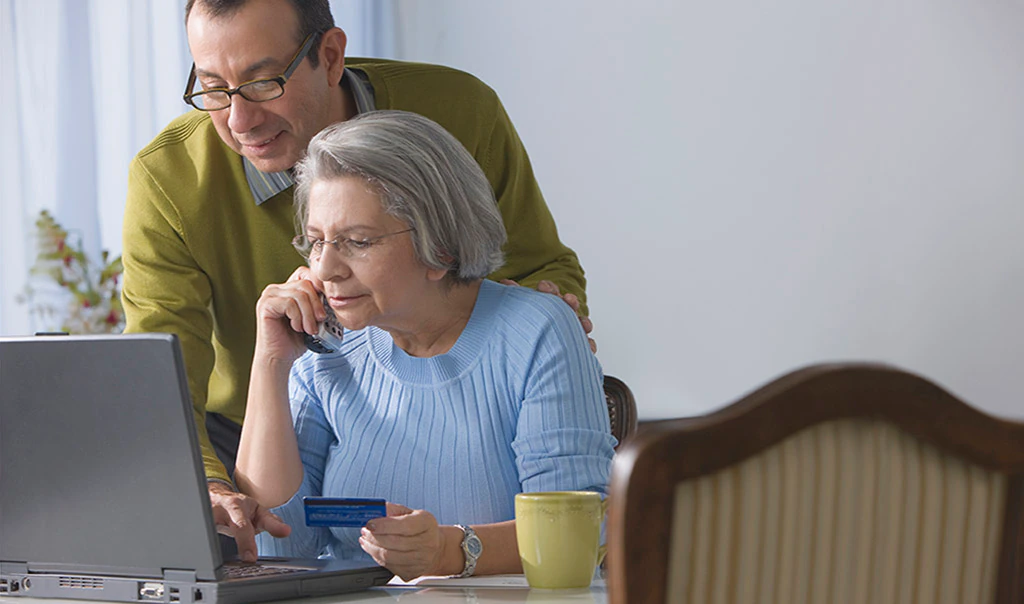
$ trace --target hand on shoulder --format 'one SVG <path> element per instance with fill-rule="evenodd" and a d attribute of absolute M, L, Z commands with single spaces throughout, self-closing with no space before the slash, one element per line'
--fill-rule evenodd
<path fill-rule="evenodd" d="M 561 298 L 564 302 L 570 306 L 579 319 L 580 323 L 588 337 L 588 342 L 592 353 L 596 354 L 597 350 L 597 346 L 596 342 L 590 335 L 594 328 L 593 323 L 589 317 L 580 315 L 580 302 L 577 296 L 571 293 L 562 295 L 558 285 L 548 280 L 541 280 L 537 286 L 537 291 L 544 293 L 552 294 Z M 520 286 L 517 282 L 509 279 L 505 279 L 500 282 L 505 285 Z"/>

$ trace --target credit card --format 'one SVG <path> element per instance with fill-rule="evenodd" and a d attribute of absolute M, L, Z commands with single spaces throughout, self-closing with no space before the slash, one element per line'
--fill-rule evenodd
<path fill-rule="evenodd" d="M 316 527 L 363 527 L 369 520 L 386 516 L 386 503 L 384 499 L 319 497 L 308 496 L 303 498 L 304 508 L 307 526 Z"/>

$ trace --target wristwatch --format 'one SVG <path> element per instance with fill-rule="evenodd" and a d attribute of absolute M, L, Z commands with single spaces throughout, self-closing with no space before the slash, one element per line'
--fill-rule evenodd
<path fill-rule="evenodd" d="M 482 553 L 483 547 L 480 539 L 474 530 L 468 526 L 457 524 L 456 526 L 462 530 L 464 534 L 461 544 L 465 559 L 465 566 L 461 574 L 454 576 L 460 578 L 468 577 L 474 574 L 478 559 Z"/>

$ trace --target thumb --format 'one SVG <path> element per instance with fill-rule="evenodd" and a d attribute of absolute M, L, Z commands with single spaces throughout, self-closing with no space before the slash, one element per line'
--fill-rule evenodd
<path fill-rule="evenodd" d="M 258 530 L 267 532 L 274 537 L 279 538 L 287 537 L 291 532 L 291 528 L 276 515 L 267 510 L 261 509 L 258 513 L 256 520 L 256 525 Z"/>
<path fill-rule="evenodd" d="M 386 503 L 387 513 L 388 517 L 408 515 L 414 511 L 412 509 L 404 505 L 395 503 L 388 502 Z"/>

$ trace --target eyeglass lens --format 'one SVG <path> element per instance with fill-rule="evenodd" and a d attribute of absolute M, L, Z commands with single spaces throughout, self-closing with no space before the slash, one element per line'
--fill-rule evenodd
<path fill-rule="evenodd" d="M 313 260 L 318 260 L 323 254 L 326 246 L 329 245 L 346 258 L 364 258 L 368 255 L 368 251 L 377 240 L 376 239 L 363 241 L 344 238 L 328 241 L 303 237 L 296 237 L 293 244 L 303 256 Z"/>
<path fill-rule="evenodd" d="M 243 84 L 235 92 L 251 102 L 263 102 L 275 99 L 283 95 L 284 90 L 279 80 L 259 80 Z M 225 91 L 214 90 L 205 92 L 199 91 L 192 97 L 195 104 L 204 109 L 222 109 L 228 107 L 231 103 L 231 94 Z"/>

